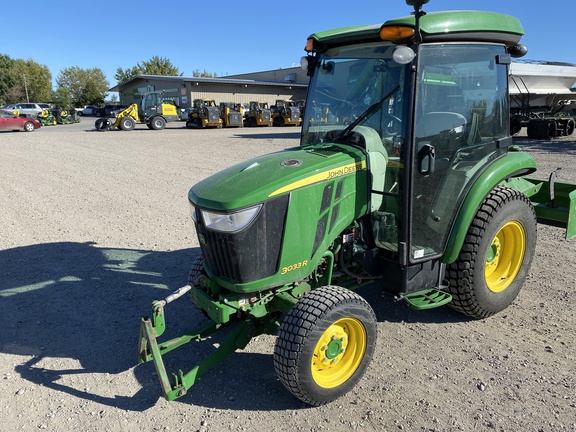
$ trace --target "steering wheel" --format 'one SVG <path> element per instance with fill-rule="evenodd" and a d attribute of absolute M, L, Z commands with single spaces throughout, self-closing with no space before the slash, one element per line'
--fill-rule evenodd
<path fill-rule="evenodd" d="M 398 117 L 394 115 L 387 113 L 383 112 L 381 117 L 383 125 L 382 132 L 383 138 L 384 135 L 389 136 L 393 136 L 397 135 L 401 132 L 402 120 Z"/>

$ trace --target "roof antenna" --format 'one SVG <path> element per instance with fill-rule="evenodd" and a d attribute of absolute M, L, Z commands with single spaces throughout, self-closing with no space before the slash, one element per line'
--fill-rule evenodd
<path fill-rule="evenodd" d="M 414 12 L 412 13 L 415 17 L 415 29 L 414 42 L 418 45 L 422 40 L 420 28 L 420 18 L 426 14 L 426 12 L 422 10 L 422 6 L 430 1 L 428 0 L 405 0 L 407 5 L 414 7 Z"/>

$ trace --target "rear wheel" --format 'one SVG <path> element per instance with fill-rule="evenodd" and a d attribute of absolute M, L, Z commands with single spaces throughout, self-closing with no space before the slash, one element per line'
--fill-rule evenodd
<path fill-rule="evenodd" d="M 529 121 L 527 129 L 527 134 L 529 138 L 540 139 L 548 139 L 556 137 L 557 132 L 556 129 L 556 124 L 554 120 L 544 119 L 533 119 Z"/>
<path fill-rule="evenodd" d="M 575 129 L 575 123 L 573 119 L 569 119 L 566 123 L 565 130 L 565 135 L 568 136 L 572 135 Z"/>
<path fill-rule="evenodd" d="M 274 365 L 277 377 L 292 394 L 307 404 L 318 406 L 332 401 L 343 395 L 353 388 L 365 373 L 373 354 L 376 341 L 376 318 L 370 305 L 359 295 L 341 287 L 329 286 L 314 290 L 294 305 L 280 326 L 274 350 Z"/>
<path fill-rule="evenodd" d="M 163 130 L 166 124 L 165 120 L 161 117 L 154 117 L 150 122 L 151 129 L 156 130 Z"/>
<path fill-rule="evenodd" d="M 449 266 L 447 274 L 450 284 L 447 290 L 453 297 L 451 307 L 473 318 L 486 318 L 508 307 L 517 296 L 526 278 L 534 253 L 536 242 L 536 216 L 530 200 L 521 192 L 505 187 L 495 187 L 483 202 L 471 224 L 458 259 Z"/>

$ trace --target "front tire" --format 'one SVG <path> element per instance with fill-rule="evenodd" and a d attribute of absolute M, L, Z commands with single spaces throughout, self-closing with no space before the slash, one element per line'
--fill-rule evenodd
<path fill-rule="evenodd" d="M 449 305 L 454 309 L 473 318 L 485 318 L 503 310 L 514 301 L 526 279 L 535 250 L 537 233 L 535 212 L 529 198 L 519 191 L 505 187 L 496 187 L 486 197 L 476 214 L 469 229 L 458 259 L 448 267 L 449 288 L 447 290 L 454 298 Z"/>
<path fill-rule="evenodd" d="M 120 122 L 120 129 L 124 130 L 125 131 L 130 131 L 134 129 L 136 124 L 133 118 L 129 117 L 123 117 Z"/>
<path fill-rule="evenodd" d="M 105 118 L 101 118 L 95 121 L 95 128 L 98 130 L 102 131 L 106 131 L 110 130 L 111 126 L 111 123 L 109 119 Z"/>
<path fill-rule="evenodd" d="M 274 350 L 274 365 L 277 377 L 292 394 L 305 403 L 316 406 L 328 403 L 342 396 L 354 387 L 366 371 L 374 351 L 377 333 L 375 315 L 369 304 L 357 294 L 347 289 L 335 286 L 329 286 L 316 289 L 295 304 L 284 319 L 280 327 Z"/>
<path fill-rule="evenodd" d="M 23 130 L 26 132 L 31 132 L 35 130 L 35 127 L 33 123 L 31 122 L 26 122 L 23 127 Z"/>

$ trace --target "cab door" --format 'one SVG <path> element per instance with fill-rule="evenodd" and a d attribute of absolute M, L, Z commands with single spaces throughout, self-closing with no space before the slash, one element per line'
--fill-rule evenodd
<path fill-rule="evenodd" d="M 428 260 L 442 255 L 455 217 L 470 187 L 485 168 L 495 159 L 504 154 L 509 143 L 509 127 L 507 85 L 507 66 L 509 58 L 501 44 L 439 44 L 421 45 L 420 50 L 416 90 L 411 177 L 408 261 L 412 263 Z"/>
<path fill-rule="evenodd" d="M 156 114 L 161 112 L 162 99 L 162 95 L 159 93 L 149 93 L 144 96 L 142 102 L 142 111 L 146 119 L 151 117 Z"/>

